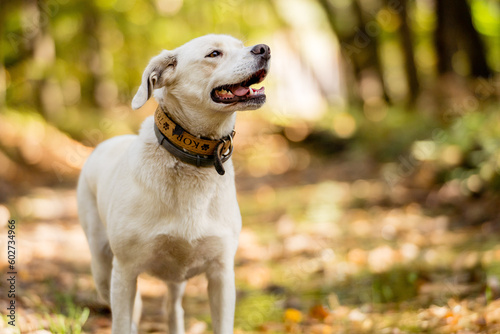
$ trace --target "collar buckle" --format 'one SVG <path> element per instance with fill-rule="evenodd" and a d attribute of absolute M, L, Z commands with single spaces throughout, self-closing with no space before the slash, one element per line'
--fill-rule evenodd
<path fill-rule="evenodd" d="M 222 164 L 227 161 L 231 157 L 233 150 L 233 137 L 236 131 L 232 130 L 234 131 L 228 136 L 229 140 L 227 138 L 223 138 L 216 147 L 214 157 L 214 165 L 217 172 L 221 175 L 225 175 L 225 170 Z M 225 145 L 230 144 L 227 146 Z"/>

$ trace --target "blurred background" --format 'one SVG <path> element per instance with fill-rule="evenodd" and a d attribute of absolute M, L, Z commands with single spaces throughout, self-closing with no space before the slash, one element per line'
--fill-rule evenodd
<path fill-rule="evenodd" d="M 244 222 L 236 264 L 238 298 L 234 333 L 498 333 L 500 329 L 500 102 L 500 2 L 496 0 L 146 0 L 0 0 L 0 229 L 5 232 L 8 219 L 17 220 L 18 327 L 12 328 L 2 315 L 1 333 L 110 333 L 110 313 L 97 297 L 89 269 L 89 252 L 76 216 L 75 185 L 81 166 L 97 144 L 113 136 L 137 132 L 142 120 L 153 113 L 157 103 L 152 99 L 139 111 L 131 111 L 130 103 L 149 59 L 164 49 L 173 49 L 195 37 L 209 33 L 231 34 L 249 45 L 267 43 L 272 49 L 271 71 L 265 82 L 268 103 L 260 110 L 238 114 L 234 160 L 239 200 Z M 184 302 L 187 328 L 190 334 L 211 332 L 205 278 L 201 276 L 189 281 Z M 165 287 L 156 279 L 143 274 L 138 282 L 146 304 L 140 333 L 167 333 L 161 306 Z M 7 268 L 7 251 L 1 247 L 0 267 Z M 2 292 L 0 310 L 10 302 Z"/>

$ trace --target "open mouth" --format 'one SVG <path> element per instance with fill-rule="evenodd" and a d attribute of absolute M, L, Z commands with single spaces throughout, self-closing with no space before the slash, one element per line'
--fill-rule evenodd
<path fill-rule="evenodd" d="M 264 68 L 256 72 L 243 82 L 236 84 L 232 84 L 220 86 L 212 90 L 211 95 L 212 100 L 217 103 L 226 103 L 228 104 L 238 102 L 243 102 L 252 100 L 257 102 L 258 100 L 265 101 L 265 88 L 263 87 L 256 89 L 251 88 L 250 86 L 261 82 L 265 79 L 267 72 Z"/>

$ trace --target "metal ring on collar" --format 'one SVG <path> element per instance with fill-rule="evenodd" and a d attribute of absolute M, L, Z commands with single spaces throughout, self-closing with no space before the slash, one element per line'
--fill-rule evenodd
<path fill-rule="evenodd" d="M 229 150 L 229 152 L 227 153 L 222 153 L 222 159 L 224 162 L 228 160 L 231 156 L 233 152 L 233 140 L 232 135 L 229 135 L 230 144 L 227 150 Z M 222 139 L 222 140 L 225 146 L 226 143 L 226 139 Z"/>

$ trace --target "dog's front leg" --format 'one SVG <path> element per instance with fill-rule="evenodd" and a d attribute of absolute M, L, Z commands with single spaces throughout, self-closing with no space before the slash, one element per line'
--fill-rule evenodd
<path fill-rule="evenodd" d="M 207 272 L 208 286 L 208 290 L 213 329 L 215 334 L 232 334 L 233 330 L 235 306 L 235 292 L 234 269 L 232 262 L 231 264 L 227 264 L 222 267 L 218 266 Z"/>
<path fill-rule="evenodd" d="M 132 334 L 137 332 L 137 323 L 132 327 L 132 317 L 134 306 L 134 299 L 136 295 L 137 285 L 137 274 L 131 272 L 122 267 L 115 258 L 113 262 L 113 267 L 111 281 L 111 298 L 112 320 L 112 334 Z"/>
<path fill-rule="evenodd" d="M 167 308 L 168 324 L 169 334 L 185 334 L 184 325 L 184 312 L 182 306 L 182 299 L 184 291 L 186 285 L 186 281 L 181 283 L 173 282 L 167 282 L 168 288 L 167 304 Z"/>

